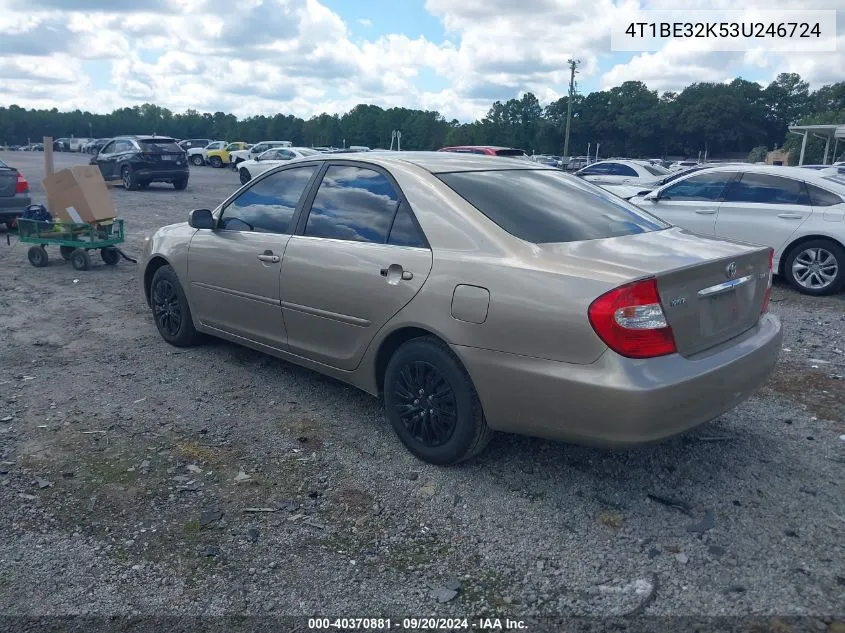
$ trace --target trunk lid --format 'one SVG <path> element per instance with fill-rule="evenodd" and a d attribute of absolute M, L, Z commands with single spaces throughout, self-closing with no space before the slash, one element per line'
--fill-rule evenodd
<path fill-rule="evenodd" d="M 17 183 L 17 171 L 13 169 L 0 167 L 0 197 L 11 197 L 15 195 Z"/>
<path fill-rule="evenodd" d="M 608 289 L 636 279 L 653 276 L 656 280 L 662 306 L 680 355 L 690 356 L 720 344 L 753 327 L 759 320 L 768 284 L 769 248 L 712 237 L 698 235 L 673 226 L 669 229 L 621 237 L 566 243 L 538 245 L 543 259 L 566 257 L 566 268 L 580 263 L 583 270 L 589 271 L 587 276 L 608 281 Z"/>

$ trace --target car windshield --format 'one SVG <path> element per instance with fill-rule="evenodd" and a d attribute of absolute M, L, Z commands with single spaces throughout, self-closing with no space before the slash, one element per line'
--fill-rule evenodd
<path fill-rule="evenodd" d="M 4 161 L 0 160 L 0 168 L 8 168 L 8 166 Z"/>
<path fill-rule="evenodd" d="M 301 155 L 306 156 L 315 155 L 320 154 L 320 152 L 312 149 L 307 148 L 303 148 L 298 150 L 297 150 Z"/>
<path fill-rule="evenodd" d="M 523 150 L 519 149 L 501 149 L 499 150 L 495 150 L 495 154 L 498 156 L 507 157 L 523 157 L 527 156 Z"/>
<path fill-rule="evenodd" d="M 653 175 L 658 176 L 666 175 L 670 173 L 670 172 L 662 167 L 656 165 L 648 164 L 643 164 L 642 167 L 648 172 Z"/>
<path fill-rule="evenodd" d="M 521 239 L 536 243 L 568 242 L 615 237 L 664 229 L 669 225 L 618 197 L 596 186 L 556 170 L 526 169 L 445 173 L 438 176 L 441 180 L 504 230 Z"/>
<path fill-rule="evenodd" d="M 139 142 L 144 153 L 158 153 L 179 152 L 183 149 L 172 139 L 142 139 Z"/>

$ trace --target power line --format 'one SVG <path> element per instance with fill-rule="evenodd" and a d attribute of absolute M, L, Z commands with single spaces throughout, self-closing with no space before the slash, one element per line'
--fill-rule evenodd
<path fill-rule="evenodd" d="M 577 71 L 576 68 L 582 62 L 577 59 L 569 59 L 568 62 L 571 72 L 566 123 L 564 148 L 563 155 L 569 157 L 569 143 L 571 123 L 572 106 L 575 90 L 575 75 Z"/>

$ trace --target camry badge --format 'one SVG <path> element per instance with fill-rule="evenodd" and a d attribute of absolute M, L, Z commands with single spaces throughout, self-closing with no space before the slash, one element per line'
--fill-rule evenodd
<path fill-rule="evenodd" d="M 726 267 L 725 272 L 728 279 L 733 278 L 736 274 L 737 270 L 737 266 L 736 262 L 732 262 Z"/>
<path fill-rule="evenodd" d="M 686 298 L 680 297 L 681 298 L 676 298 L 671 300 L 670 302 L 670 306 L 672 307 L 676 307 L 680 306 L 685 305 L 687 301 Z"/>

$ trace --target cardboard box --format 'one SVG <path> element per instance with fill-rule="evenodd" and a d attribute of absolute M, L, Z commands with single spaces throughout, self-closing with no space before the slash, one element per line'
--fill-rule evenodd
<path fill-rule="evenodd" d="M 94 223 L 117 218 L 117 212 L 99 168 L 94 165 L 80 165 L 58 171 L 42 179 L 42 185 L 47 195 L 47 207 L 51 214 L 63 222 Z"/>

